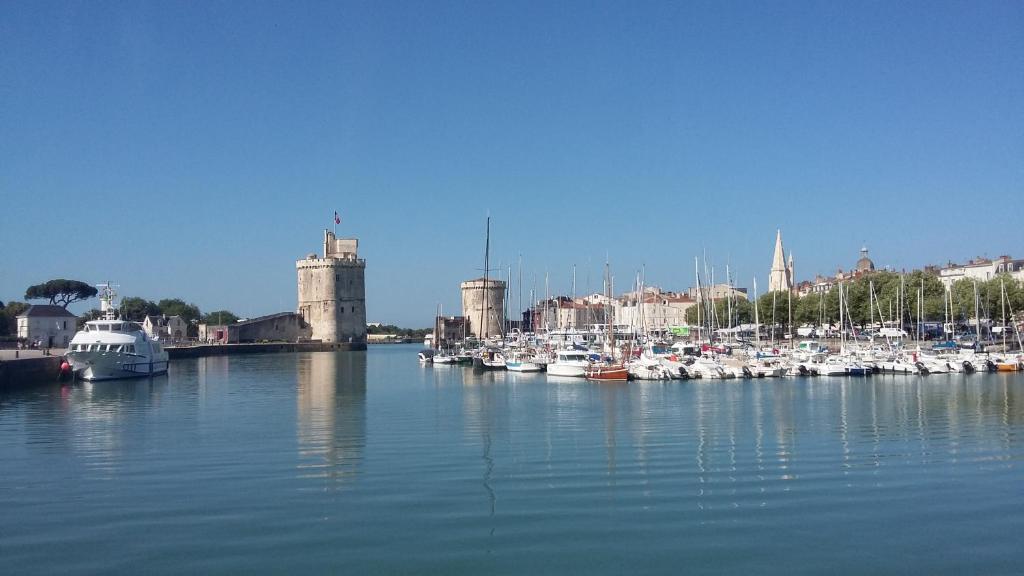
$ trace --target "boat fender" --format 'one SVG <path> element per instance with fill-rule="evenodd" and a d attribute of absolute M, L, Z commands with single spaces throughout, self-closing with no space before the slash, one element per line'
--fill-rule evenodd
<path fill-rule="evenodd" d="M 690 379 L 690 376 L 687 370 L 683 367 L 679 367 L 678 371 L 681 378 L 682 379 L 687 380 L 685 379 Z"/>
<path fill-rule="evenodd" d="M 809 373 L 808 369 L 803 365 L 802 364 L 798 366 L 799 375 L 803 376 L 807 376 Z"/>
<path fill-rule="evenodd" d="M 920 361 L 915 361 L 914 364 L 922 375 L 926 375 L 930 373 L 928 369 L 924 364 L 924 363 Z"/>
<path fill-rule="evenodd" d="M 962 362 L 962 364 L 964 372 L 969 374 L 975 372 L 975 368 L 971 362 L 966 360 Z"/>
<path fill-rule="evenodd" d="M 753 373 L 752 372 L 748 366 L 743 366 L 742 368 L 743 376 L 747 378 L 751 378 L 753 377 Z"/>
<path fill-rule="evenodd" d="M 995 363 L 991 360 L 987 360 L 986 363 L 986 368 L 988 372 L 996 372 L 998 368 L 997 367 Z"/>
<path fill-rule="evenodd" d="M 63 360 L 59 368 L 58 379 L 61 381 L 67 380 L 72 374 L 72 369 L 70 364 L 67 360 Z"/>

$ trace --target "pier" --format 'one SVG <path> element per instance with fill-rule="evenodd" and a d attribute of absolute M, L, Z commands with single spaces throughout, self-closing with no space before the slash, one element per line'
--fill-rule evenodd
<path fill-rule="evenodd" d="M 16 387 L 31 386 L 56 383 L 58 380 L 60 365 L 63 359 L 62 351 L 58 351 L 55 355 L 50 355 L 41 350 L 0 350 L 0 391 Z"/>

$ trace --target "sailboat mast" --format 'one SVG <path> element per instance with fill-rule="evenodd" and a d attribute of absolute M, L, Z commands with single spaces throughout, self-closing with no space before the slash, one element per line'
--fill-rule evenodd
<path fill-rule="evenodd" d="M 1003 352 L 1006 352 L 1006 295 L 1004 282 L 1002 278 L 1000 278 L 1001 294 L 1002 330 L 1001 328 L 1002 336 L 1002 348 Z"/>
<path fill-rule="evenodd" d="M 487 289 L 489 262 L 489 229 L 490 217 L 488 214 L 486 222 L 485 250 L 484 269 L 482 287 L 481 312 L 481 324 L 479 334 L 481 341 L 486 340 L 487 336 L 486 313 L 488 307 L 488 298 Z"/>
<path fill-rule="evenodd" d="M 759 320 L 759 316 L 758 312 L 759 308 L 758 302 L 756 276 L 753 279 L 754 305 L 755 335 L 755 344 L 756 348 L 760 349 L 760 342 L 759 335 L 760 331 Z"/>
<path fill-rule="evenodd" d="M 977 281 L 975 278 L 974 285 L 975 313 L 976 329 L 976 341 L 979 345 L 981 341 L 981 329 L 979 307 L 979 295 Z"/>

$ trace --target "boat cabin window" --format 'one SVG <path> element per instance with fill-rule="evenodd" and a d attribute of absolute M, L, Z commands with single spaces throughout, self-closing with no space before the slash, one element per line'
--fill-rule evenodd
<path fill-rule="evenodd" d="M 115 324 L 111 325 L 111 330 L 120 332 L 122 329 L 122 324 Z"/>

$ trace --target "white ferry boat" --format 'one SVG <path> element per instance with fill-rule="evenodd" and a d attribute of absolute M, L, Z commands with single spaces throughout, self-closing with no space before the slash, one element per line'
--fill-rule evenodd
<path fill-rule="evenodd" d="M 103 289 L 101 307 L 105 318 L 86 322 L 84 329 L 76 333 L 69 345 L 66 355 L 77 377 L 90 381 L 148 376 L 166 373 L 168 368 L 168 354 L 161 344 L 147 336 L 140 323 L 117 319 L 113 304 L 114 293 L 109 285 L 101 285 Z"/>

